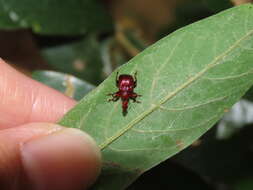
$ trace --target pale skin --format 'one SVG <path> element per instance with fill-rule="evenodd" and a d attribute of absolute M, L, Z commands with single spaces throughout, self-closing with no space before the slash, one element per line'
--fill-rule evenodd
<path fill-rule="evenodd" d="M 35 81 L 17 71 L 0 59 L 0 190 L 7 190 L 83 190 L 92 184 L 95 180 L 99 173 L 101 164 L 99 149 L 93 140 L 85 133 L 76 129 L 66 128 L 62 126 L 54 124 L 71 108 L 75 105 L 75 101 L 58 92 Z"/>

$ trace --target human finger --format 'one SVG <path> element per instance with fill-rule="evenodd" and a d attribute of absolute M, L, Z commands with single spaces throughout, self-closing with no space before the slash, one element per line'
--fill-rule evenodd
<path fill-rule="evenodd" d="M 55 122 L 59 120 L 67 111 L 75 105 L 75 101 L 59 92 L 40 83 L 20 73 L 0 59 L 0 110 L 1 114 L 0 119 L 0 129 L 21 125 L 25 123 L 34 122 Z"/>
<path fill-rule="evenodd" d="M 55 124 L 43 123 L 32 123 L 21 126 L 5 129 L 0 131 L 0 185 L 1 183 L 0 189 L 5 190 L 31 190 L 73 190 L 71 189 L 82 190 L 88 187 L 94 181 L 98 174 L 100 169 L 100 154 L 98 149 L 93 140 L 86 134 L 78 129 L 66 128 Z"/>

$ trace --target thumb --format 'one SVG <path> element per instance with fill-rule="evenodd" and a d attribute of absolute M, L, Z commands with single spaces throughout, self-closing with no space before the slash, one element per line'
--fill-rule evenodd
<path fill-rule="evenodd" d="M 85 133 L 77 129 L 65 128 L 55 124 L 41 123 L 33 123 L 13 128 L 4 129 L 0 131 L 0 190 L 21 190 L 25 189 L 38 190 L 78 190 L 82 190 L 88 187 L 96 178 L 100 170 L 100 153 L 94 141 Z"/>

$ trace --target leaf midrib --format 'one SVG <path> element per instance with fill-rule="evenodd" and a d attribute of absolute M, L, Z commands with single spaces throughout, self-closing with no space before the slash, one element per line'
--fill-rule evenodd
<path fill-rule="evenodd" d="M 184 89 L 189 86 L 194 82 L 201 78 L 207 71 L 216 66 L 219 65 L 219 61 L 226 57 L 232 51 L 243 41 L 245 40 L 253 34 L 253 30 L 252 30 L 244 36 L 238 40 L 232 45 L 224 52 L 218 56 L 209 64 L 203 69 L 199 72 L 193 77 L 189 78 L 186 82 L 181 85 L 162 99 L 159 103 L 155 104 L 151 104 L 153 105 L 146 111 L 141 114 L 135 119 L 130 122 L 127 126 L 122 129 L 117 133 L 109 138 L 103 143 L 99 145 L 100 149 L 102 150 L 112 143 L 129 130 L 136 124 L 138 123 L 157 109 L 163 104 L 167 102 L 167 101 L 171 99 Z"/>

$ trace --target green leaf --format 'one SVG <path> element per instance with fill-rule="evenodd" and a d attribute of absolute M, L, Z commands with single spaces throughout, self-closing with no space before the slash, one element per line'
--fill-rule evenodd
<path fill-rule="evenodd" d="M 42 50 L 42 55 L 45 59 L 53 68 L 65 73 L 71 74 L 79 78 L 86 80 L 91 83 L 96 84 L 100 83 L 103 79 L 103 67 L 99 43 L 97 40 L 95 35 L 91 35 L 81 41 L 69 44 L 52 47 Z"/>
<path fill-rule="evenodd" d="M 115 72 L 97 88 L 90 93 L 73 109 L 62 119 L 61 124 L 78 128 L 84 130 L 94 138 L 101 149 L 103 158 L 103 167 L 101 176 L 93 188 L 98 189 L 103 189 L 117 190 L 126 188 L 130 183 L 145 171 L 177 153 L 189 145 L 202 135 L 220 119 L 226 110 L 232 106 L 250 87 L 253 82 L 253 6 L 249 4 L 233 8 L 211 17 L 181 29 L 164 38 L 148 48 L 117 70 L 121 73 L 133 74 L 137 70 L 138 84 L 135 92 L 142 95 L 140 104 L 130 103 L 128 114 L 124 117 L 121 110 L 121 102 L 107 102 L 106 94 L 116 91 L 115 82 Z"/>
<path fill-rule="evenodd" d="M 105 30 L 112 29 L 111 19 L 103 8 L 98 1 L 90 0 L 63 0 L 65 1 L 57 0 L 41 0 L 38 4 L 38 1 L 30 0 L 0 0 L 0 29 L 7 29 L 30 28 L 35 32 L 43 34 L 47 34 L 74 35 L 83 34 L 88 31 L 92 31 Z"/>
<path fill-rule="evenodd" d="M 34 71 L 32 75 L 33 79 L 45 84 L 46 85 L 55 89 L 76 100 L 79 100 L 90 91 L 96 86 L 94 86 L 71 75 L 58 72 L 50 71 Z"/>

